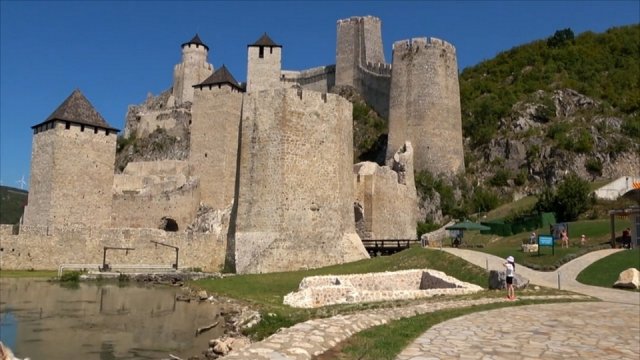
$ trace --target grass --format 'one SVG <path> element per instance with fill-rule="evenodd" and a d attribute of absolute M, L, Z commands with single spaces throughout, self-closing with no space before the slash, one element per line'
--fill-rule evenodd
<path fill-rule="evenodd" d="M 53 270 L 0 270 L 0 278 L 52 278 L 57 276 L 57 271 Z"/>
<path fill-rule="evenodd" d="M 520 300 L 516 302 L 507 302 L 479 305 L 469 307 L 443 310 L 393 321 L 388 324 L 370 328 L 355 334 L 332 349 L 314 358 L 314 360 L 378 360 L 395 359 L 398 354 L 419 336 L 433 326 L 439 323 L 455 318 L 476 312 L 492 310 L 512 306 L 518 306 L 554 302 L 561 302 L 558 300 Z"/>
<path fill-rule="evenodd" d="M 463 281 L 473 283 L 486 288 L 488 283 L 488 276 L 485 270 L 440 250 L 413 247 L 409 249 L 390 256 L 372 258 L 350 263 L 310 270 L 289 272 L 229 276 L 224 278 L 199 280 L 191 284 L 209 292 L 247 302 L 263 314 L 263 320 L 255 327 L 248 330 L 247 334 L 258 340 L 274 333 L 279 329 L 314 318 L 320 318 L 355 312 L 374 308 L 403 306 L 413 302 L 403 301 L 328 306 L 316 309 L 298 309 L 283 305 L 283 298 L 288 292 L 296 291 L 300 282 L 304 277 L 319 275 L 368 273 L 423 268 L 428 268 L 442 271 Z M 504 293 L 497 291 L 486 291 L 476 294 L 457 297 L 455 299 L 464 299 L 486 297 L 503 297 Z M 535 294 L 566 294 L 555 290 L 542 289 Z M 420 302 L 434 301 L 424 299 Z"/>
<path fill-rule="evenodd" d="M 566 262 L 587 252 L 606 247 L 610 239 L 610 221 L 604 219 L 582 220 L 569 223 L 570 248 L 562 248 L 558 242 L 552 254 L 552 249 L 547 247 L 541 248 L 540 253 L 523 253 L 520 245 L 528 241 L 529 231 L 506 237 L 502 237 L 495 235 L 483 235 L 476 231 L 466 232 L 464 236 L 464 242 L 476 250 L 484 252 L 504 258 L 510 255 L 515 257 L 516 263 L 538 270 L 553 270 Z M 631 226 L 629 219 L 618 219 L 615 223 L 617 234 L 621 234 L 622 230 Z M 585 234 L 588 240 L 586 246 L 581 246 L 579 239 L 580 234 Z M 548 229 L 535 229 L 537 234 L 548 234 Z"/>
<path fill-rule="evenodd" d="M 621 272 L 629 268 L 633 268 L 640 269 L 640 249 L 627 250 L 621 251 L 601 259 L 595 262 L 583 270 L 577 277 L 578 281 L 585 284 L 609 288 L 614 284 Z"/>

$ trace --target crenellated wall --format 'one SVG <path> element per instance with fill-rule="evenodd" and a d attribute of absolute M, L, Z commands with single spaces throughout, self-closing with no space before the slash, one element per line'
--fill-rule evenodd
<path fill-rule="evenodd" d="M 179 247 L 179 268 L 198 267 L 206 271 L 220 271 L 223 265 L 226 243 L 226 234 L 205 233 L 168 232 L 157 229 L 109 228 L 69 227 L 36 227 L 22 226 L 19 235 L 9 235 L 4 231 L 0 231 L 0 266 L 4 269 L 26 269 L 45 270 L 56 269 L 62 264 L 101 264 L 103 260 L 104 247 L 130 247 L 136 249 L 126 253 L 122 251 L 108 251 L 107 262 L 111 264 L 143 264 L 171 266 L 175 261 L 175 250 L 164 246 L 157 246 L 150 241 L 157 241 Z M 2 229 L 8 225 L 1 225 Z"/>
<path fill-rule="evenodd" d="M 51 121 L 34 129 L 29 204 L 25 209 L 24 224 L 34 226 L 65 225 L 110 226 L 111 208 L 111 196 L 114 174 L 116 135 L 115 131 L 63 121 Z"/>
<path fill-rule="evenodd" d="M 219 88 L 215 87 L 211 88 L 207 87 L 195 88 L 194 103 L 192 110 L 191 143 L 189 161 L 194 171 L 194 175 L 199 178 L 201 199 L 203 203 L 216 209 L 223 209 L 232 204 L 235 192 L 239 134 L 243 95 L 231 86 L 223 85 Z"/>
<path fill-rule="evenodd" d="M 351 103 L 337 95 L 292 89 L 278 89 L 245 94 L 242 120 L 236 226 L 230 249 L 237 273 L 259 273 L 313 268 L 362 259 L 368 256 L 355 230 L 353 208 Z"/>
<path fill-rule="evenodd" d="M 391 82 L 391 95 L 389 104 L 389 134 L 387 158 L 391 157 L 393 149 L 397 149 L 406 141 L 410 141 L 414 148 L 414 164 L 416 171 L 427 170 L 434 174 L 452 175 L 464 171 L 464 161 L 461 124 L 461 114 L 457 62 L 455 48 L 447 42 L 433 38 L 417 38 L 395 42 L 393 46 L 393 68 Z"/>
<path fill-rule="evenodd" d="M 294 85 L 298 85 L 306 90 L 311 90 L 321 92 L 329 92 L 335 84 L 335 65 L 326 65 L 328 66 L 323 66 L 300 71 L 289 71 L 285 70 L 281 71 L 281 76 L 280 80 L 283 84 L 283 87 L 290 87 Z"/>

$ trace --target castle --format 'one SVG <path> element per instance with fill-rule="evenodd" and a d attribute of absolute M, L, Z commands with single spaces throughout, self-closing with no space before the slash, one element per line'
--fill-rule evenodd
<path fill-rule="evenodd" d="M 414 239 L 418 211 L 413 169 L 448 175 L 464 172 L 460 106 L 455 48 L 441 39 L 421 38 L 394 42 L 392 64 L 384 62 L 380 19 L 368 16 L 337 21 L 337 64 L 300 71 L 281 70 L 282 47 L 265 34 L 247 47 L 247 84 L 239 84 L 225 66 L 215 69 L 208 61 L 209 47 L 197 36 L 182 45 L 182 62 L 176 65 L 171 89 L 129 109 L 124 137 L 146 136 L 160 129 L 188 144 L 188 153 L 179 153 L 174 158 L 129 162 L 120 174 L 114 171 L 117 129 L 112 128 L 77 89 L 43 122 L 33 127 L 32 167 L 29 200 L 18 235 L 4 226 L 0 231 L 2 268 L 54 268 L 63 263 L 98 263 L 105 246 L 136 248 L 128 255 L 114 254 L 113 262 L 153 263 L 168 262 L 172 254 L 153 245 L 155 240 L 181 248 L 182 266 L 218 270 L 223 267 L 239 273 L 258 273 L 320 267 L 369 257 L 360 239 Z M 389 120 L 389 139 L 386 166 L 366 162 L 353 165 L 353 133 L 352 104 L 330 91 L 338 86 L 355 88 L 376 111 Z M 197 225 L 204 215 L 210 219 L 204 226 Z"/>

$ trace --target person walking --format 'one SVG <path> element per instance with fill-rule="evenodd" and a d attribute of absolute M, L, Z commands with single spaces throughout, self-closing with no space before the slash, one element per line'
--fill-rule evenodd
<path fill-rule="evenodd" d="M 514 283 L 515 269 L 515 261 L 513 256 L 508 256 L 504 264 L 506 271 L 506 286 L 508 295 L 506 296 L 510 300 L 515 300 L 515 293 L 514 286 L 513 281 Z"/>

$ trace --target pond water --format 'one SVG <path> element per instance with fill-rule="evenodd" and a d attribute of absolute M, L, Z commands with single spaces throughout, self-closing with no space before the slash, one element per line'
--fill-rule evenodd
<path fill-rule="evenodd" d="M 130 285 L 120 286 L 116 283 L 82 283 L 66 286 L 41 279 L 14 279 L 0 278 L 0 340 L 11 348 L 17 357 L 29 357 L 33 360 L 82 359 L 92 360 L 139 359 L 166 359 L 172 354 L 185 358 L 200 354 L 207 349 L 208 340 L 223 335 L 223 327 L 219 326 L 197 337 L 195 333 L 197 328 L 208 325 L 218 320 L 224 325 L 223 318 L 217 318 L 220 310 L 215 303 L 205 302 L 200 303 L 176 301 L 176 295 L 183 293 L 180 288 Z"/>

